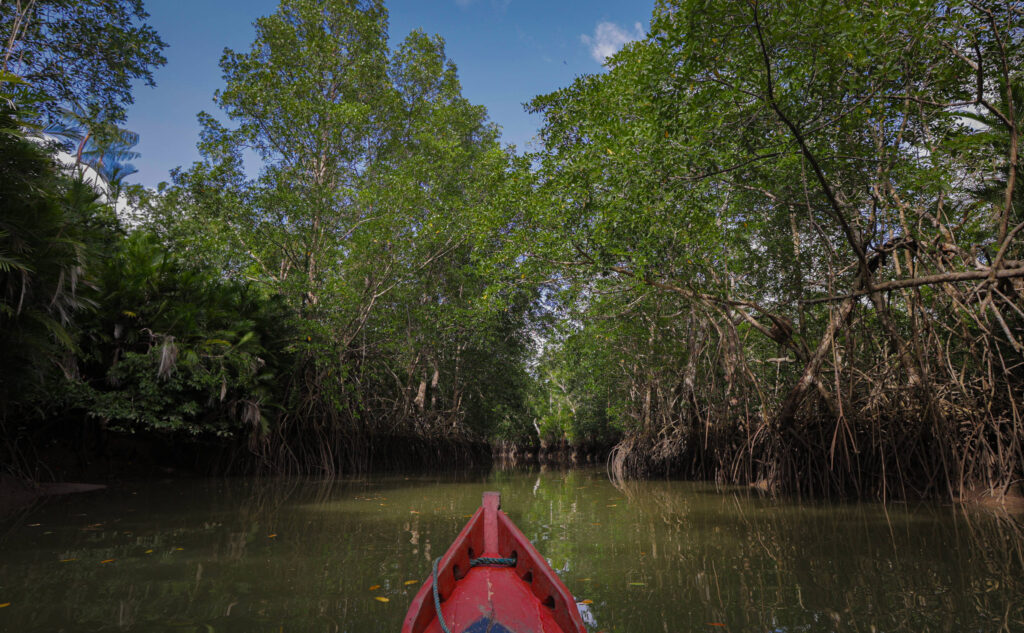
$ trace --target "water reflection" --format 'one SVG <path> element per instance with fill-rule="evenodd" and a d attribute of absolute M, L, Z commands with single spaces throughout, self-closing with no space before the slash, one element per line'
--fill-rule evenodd
<path fill-rule="evenodd" d="M 596 471 L 518 471 L 457 478 L 390 477 L 336 482 L 271 481 L 210 481 L 147 483 L 53 501 L 0 528 L 0 605 L 0 631 L 398 631 L 405 609 L 429 570 L 429 562 L 448 546 L 488 488 L 503 491 L 503 507 L 545 555 L 583 605 L 585 621 L 595 631 L 684 633 L 690 631 L 1024 631 L 1024 530 L 1017 519 L 938 506 L 832 505 L 768 500 L 746 491 L 677 482 L 633 482 L 615 488 Z"/>

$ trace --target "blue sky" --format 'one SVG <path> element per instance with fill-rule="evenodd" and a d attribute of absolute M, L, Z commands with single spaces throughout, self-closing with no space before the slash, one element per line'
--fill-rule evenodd
<path fill-rule="evenodd" d="M 654 0 L 591 0 L 587 2 L 522 0 L 392 0 L 386 3 L 390 12 L 390 37 L 393 46 L 415 27 L 445 38 L 448 55 L 458 67 L 464 95 L 474 103 L 486 106 L 492 120 L 501 125 L 503 142 L 516 145 L 520 152 L 529 148 L 540 118 L 526 114 L 521 105 L 533 97 L 570 84 L 578 75 L 603 72 L 598 59 L 618 48 L 626 40 L 640 37 L 648 27 Z M 138 172 L 127 180 L 151 186 L 169 178 L 169 170 L 176 166 L 187 166 L 199 158 L 195 146 L 199 130 L 195 115 L 202 110 L 217 112 L 211 100 L 214 91 L 223 85 L 218 64 L 223 48 L 247 49 L 253 38 L 252 20 L 275 11 L 278 0 L 147 0 L 150 23 L 169 45 L 164 54 L 169 62 L 155 73 L 157 88 L 137 87 L 125 127 L 140 134 Z"/>

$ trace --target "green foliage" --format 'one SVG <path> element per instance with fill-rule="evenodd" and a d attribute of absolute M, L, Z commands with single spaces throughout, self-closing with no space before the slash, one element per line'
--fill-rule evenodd
<path fill-rule="evenodd" d="M 17 89 L 20 101 L 39 99 L 43 108 L 51 117 L 55 117 L 61 105 L 87 100 L 94 102 L 115 121 L 124 119 L 124 107 L 132 103 L 131 84 L 138 79 L 153 86 L 152 70 L 166 62 L 160 51 L 166 45 L 145 21 L 148 16 L 141 0 L 14 0 L 0 4 L 0 41 L 3 45 L 2 71 L 14 73 L 27 81 Z"/>
<path fill-rule="evenodd" d="M 497 128 L 487 121 L 485 110 L 466 101 L 441 39 L 415 30 L 392 50 L 387 46 L 387 13 L 382 2 L 284 0 L 276 13 L 256 21 L 256 39 L 248 52 L 227 51 L 221 61 L 226 83 L 215 99 L 232 121 L 230 128 L 201 113 L 203 161 L 180 173 L 157 206 L 152 226 L 175 250 L 218 267 L 233 279 L 254 281 L 268 294 L 284 297 L 299 341 L 285 399 L 287 414 L 276 431 L 282 441 L 297 445 L 289 454 L 322 453 L 315 445 L 360 444 L 353 436 L 406 433 L 435 438 L 488 433 L 494 426 L 525 414 L 523 395 L 527 384 L 525 322 L 532 292 L 511 285 L 510 275 L 485 264 L 499 246 L 509 211 L 502 197 L 516 186 L 510 176 L 520 165 L 497 144 Z M 241 158 L 244 148 L 253 148 L 263 161 L 259 174 L 246 174 Z"/>
<path fill-rule="evenodd" d="M 425 443 L 494 436 L 513 441 L 605 445 L 621 440 L 614 462 L 622 472 L 663 471 L 819 491 L 889 494 L 894 469 L 918 495 L 996 481 L 1005 489 L 1021 476 L 1024 383 L 1017 358 L 1024 353 L 1021 135 L 1024 53 L 1019 7 L 959 2 L 708 3 L 703 0 L 660 0 L 648 36 L 609 59 L 607 71 L 533 100 L 528 107 L 543 116 L 543 151 L 522 158 L 503 148 L 485 110 L 466 101 L 442 39 L 415 30 L 391 49 L 383 0 L 283 0 L 275 13 L 257 20 L 251 48 L 223 53 L 224 87 L 214 96 L 229 122 L 202 113 L 201 159 L 156 193 L 120 185 L 137 138 L 119 127 L 131 79 L 150 79 L 162 47 L 137 0 L 0 4 L 5 60 L 2 75 L 0 279 L 6 393 L 36 391 L 23 402 L 42 403 L 47 386 L 60 383 L 61 403 L 115 428 L 245 437 L 272 466 L 328 471 L 369 466 L 374 438 L 417 438 Z M 93 190 L 58 173 L 46 148 L 24 141 L 34 116 L 29 106 L 42 106 L 86 163 L 140 211 L 127 238 Z M 243 155 L 252 149 L 261 161 L 256 173 L 247 172 Z"/>
<path fill-rule="evenodd" d="M 503 287 L 506 279 L 480 263 L 494 249 L 511 163 L 483 109 L 466 101 L 441 39 L 414 31 L 393 51 L 387 47 L 387 13 L 381 2 L 285 0 L 277 13 L 256 22 L 257 39 L 249 52 L 226 52 L 222 62 L 227 85 L 215 98 L 237 127 L 228 129 L 203 113 L 202 162 L 175 176 L 176 184 L 153 194 L 132 186 L 123 189 L 139 212 L 127 237 L 81 175 L 70 181 L 50 166 L 36 178 L 44 187 L 11 178 L 12 192 L 44 198 L 54 217 L 50 232 L 65 229 L 60 196 L 66 196 L 78 232 L 107 217 L 105 232 L 69 244 L 80 259 L 56 264 L 88 278 L 88 292 L 57 293 L 47 308 L 55 339 L 64 341 L 62 378 L 46 372 L 55 389 L 49 408 L 65 418 L 86 415 L 106 430 L 248 437 L 274 463 L 277 446 L 301 462 L 317 453 L 318 467 L 334 469 L 340 460 L 331 456 L 344 438 L 414 435 L 427 441 L 485 436 L 495 426 L 525 413 L 525 317 L 533 296 L 529 290 Z M 0 6 L 6 17 L 7 58 L 35 87 L 4 74 L 4 87 L 20 102 L 36 98 L 52 117 L 49 132 L 67 140 L 78 164 L 94 168 L 117 200 L 137 137 L 115 125 L 130 99 L 126 81 L 149 77 L 162 45 L 136 1 L 113 0 L 93 3 L 43 2 Z M 16 277 L 35 270 L 19 241 L 31 230 L 12 223 L 5 257 L 7 312 L 15 312 Z M 84 60 L 62 50 L 79 28 L 100 28 L 79 38 L 104 53 Z M 254 177 L 244 172 L 241 157 L 246 148 L 255 149 L 264 166 Z M 45 270 L 40 281 L 72 284 L 62 270 Z M 64 74 L 47 61 L 65 55 L 70 73 Z M 38 348 L 29 348 L 12 368 L 21 369 Z M 49 162 L 48 149 L 37 148 L 35 157 Z"/>
<path fill-rule="evenodd" d="M 286 355 L 281 305 L 244 284 L 224 281 L 212 269 L 199 269 L 166 252 L 163 246 L 144 232 L 123 236 L 111 206 L 99 203 L 99 195 L 83 179 L 67 177 L 57 166 L 47 148 L 14 135 L 0 133 L 0 292 L 0 347 L 3 351 L 2 419 L 18 417 L 23 427 L 29 417 L 68 415 L 67 408 L 101 419 L 113 430 L 179 430 L 191 433 L 245 434 L 264 431 L 281 392 L 274 379 L 279 359 Z"/>
<path fill-rule="evenodd" d="M 276 376 L 285 360 L 286 331 L 281 324 L 283 312 L 279 303 L 260 295 L 250 285 L 225 281 L 210 269 L 196 269 L 170 253 L 150 235 L 138 231 L 125 238 L 104 265 L 98 279 L 97 310 L 81 321 L 82 339 L 81 381 L 74 389 L 70 406 L 80 408 L 112 429 L 126 431 L 150 430 L 244 436 L 265 432 L 281 395 Z"/>
<path fill-rule="evenodd" d="M 1024 48 L 1019 8 L 959 2 L 803 3 L 783 1 L 740 3 L 664 0 L 656 5 L 649 36 L 611 57 L 606 74 L 585 77 L 529 104 L 544 120 L 533 198 L 527 198 L 505 261 L 549 285 L 551 300 L 572 325 L 569 335 L 552 338 L 540 378 L 550 385 L 540 418 L 565 435 L 586 420 L 596 429 L 625 429 L 624 452 L 637 458 L 625 471 L 640 473 L 656 468 L 736 481 L 766 480 L 781 486 L 856 493 L 889 490 L 878 474 L 901 463 L 903 484 L 1010 482 L 1020 475 L 1018 446 L 1024 426 L 1014 401 L 1024 387 L 1006 354 L 1024 354 L 1020 281 L 994 281 L 998 270 L 1019 268 L 1020 226 L 1019 87 Z M 580 413 L 579 404 L 604 400 L 603 412 Z M 913 431 L 890 423 L 909 416 L 923 421 Z M 980 467 L 972 452 L 979 449 L 1000 467 Z M 906 451 L 914 452 L 915 472 L 906 471 Z"/>
<path fill-rule="evenodd" d="M 73 374 L 73 354 L 76 350 L 76 318 L 92 304 L 82 291 L 93 283 L 92 260 L 105 245 L 115 221 L 110 211 L 98 205 L 96 194 L 84 184 L 64 177 L 48 152 L 36 143 L 4 132 L 16 123 L 5 108 L 0 117 L 0 282 L 0 349 L 3 356 L 0 401 L 3 405 L 2 418 L 10 407 L 27 412 L 46 403 L 45 386 L 56 369 Z"/>

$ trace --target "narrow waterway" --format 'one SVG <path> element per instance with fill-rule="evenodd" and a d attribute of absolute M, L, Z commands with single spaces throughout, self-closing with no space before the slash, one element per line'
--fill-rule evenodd
<path fill-rule="evenodd" d="M 766 632 L 1024 631 L 1024 523 L 1007 516 L 940 505 L 825 504 L 766 499 L 755 493 L 684 482 L 633 482 L 617 489 L 598 471 L 517 470 L 462 477 L 391 476 L 330 483 L 288 481 L 182 480 L 118 485 L 104 491 L 53 499 L 0 524 L 0 631 L 334 632 L 397 632 L 409 601 L 429 572 L 431 560 L 443 552 L 478 505 L 483 490 L 501 490 L 504 509 L 556 569 L 580 603 L 589 629 L 611 633 Z"/>

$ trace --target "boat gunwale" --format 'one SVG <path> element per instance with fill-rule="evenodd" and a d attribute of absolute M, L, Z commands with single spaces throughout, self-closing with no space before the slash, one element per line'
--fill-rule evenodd
<path fill-rule="evenodd" d="M 442 604 L 451 596 L 457 582 L 463 579 L 470 572 L 470 559 L 475 556 L 515 557 L 517 563 L 511 568 L 520 582 L 529 585 L 533 599 L 550 610 L 550 614 L 563 633 L 587 633 L 571 593 L 537 549 L 512 520 L 502 511 L 498 499 L 488 504 L 488 494 L 497 497 L 497 493 L 484 493 L 483 503 L 467 522 L 438 563 L 438 589 Z M 433 600 L 433 574 L 422 585 L 411 603 L 402 625 L 402 633 L 424 633 L 436 618 Z M 493 519 L 497 534 L 498 551 L 485 551 L 485 542 L 489 505 L 493 508 Z"/>

